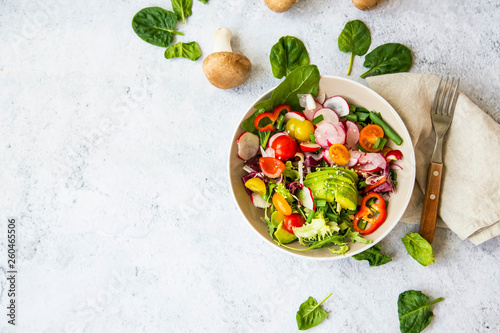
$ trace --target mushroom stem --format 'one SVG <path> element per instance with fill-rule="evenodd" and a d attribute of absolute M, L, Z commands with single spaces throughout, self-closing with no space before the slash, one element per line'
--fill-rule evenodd
<path fill-rule="evenodd" d="M 230 30 L 226 28 L 219 28 L 216 32 L 214 42 L 214 52 L 232 52 L 231 43 L 232 34 Z"/>

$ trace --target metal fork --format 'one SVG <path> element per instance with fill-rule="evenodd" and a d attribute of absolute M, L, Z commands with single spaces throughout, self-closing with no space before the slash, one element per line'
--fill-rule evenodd
<path fill-rule="evenodd" d="M 431 244 L 434 238 L 439 198 L 443 164 L 443 158 L 442 149 L 444 137 L 453 119 L 456 104 L 458 96 L 459 79 L 453 79 L 446 78 L 445 82 L 441 77 L 431 108 L 431 119 L 436 136 L 436 140 L 434 150 L 429 168 L 419 233 L 423 237 Z"/>

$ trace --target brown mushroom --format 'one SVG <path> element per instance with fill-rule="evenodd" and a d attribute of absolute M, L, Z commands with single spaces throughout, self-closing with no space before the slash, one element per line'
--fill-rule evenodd
<path fill-rule="evenodd" d="M 244 83 L 249 77 L 251 69 L 251 63 L 247 57 L 241 54 L 232 51 L 230 42 L 232 35 L 231 31 L 226 28 L 221 28 L 216 31 L 214 42 L 214 52 L 204 59 L 202 67 L 205 74 L 210 83 L 216 87 L 222 89 L 230 89 L 238 86 Z"/>
<path fill-rule="evenodd" d="M 352 0 L 353 3 L 356 8 L 366 11 L 366 10 L 370 10 L 376 7 L 382 0 Z"/>
<path fill-rule="evenodd" d="M 299 1 L 300 0 L 264 0 L 266 4 L 272 11 L 280 13 L 283 12 L 288 11 L 295 3 Z"/>

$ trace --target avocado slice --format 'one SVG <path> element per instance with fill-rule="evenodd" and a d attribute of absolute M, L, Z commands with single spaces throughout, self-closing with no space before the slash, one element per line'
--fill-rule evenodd
<path fill-rule="evenodd" d="M 275 231 L 274 235 L 279 242 L 283 244 L 291 243 L 292 242 L 298 238 L 293 234 L 284 229 L 283 224 L 283 222 L 281 222 L 278 226 L 277 230 Z"/>

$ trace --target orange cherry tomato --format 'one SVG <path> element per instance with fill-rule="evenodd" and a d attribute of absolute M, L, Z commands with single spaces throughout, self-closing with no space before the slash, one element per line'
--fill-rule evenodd
<path fill-rule="evenodd" d="M 329 149 L 329 154 L 332 161 L 338 165 L 345 165 L 349 162 L 350 158 L 350 154 L 347 148 L 342 144 L 333 144 Z"/>
<path fill-rule="evenodd" d="M 281 213 L 286 216 L 292 214 L 292 210 L 291 206 L 287 202 L 285 197 L 279 193 L 275 192 L 272 198 L 273 205 L 277 210 L 277 211 Z"/>
<path fill-rule="evenodd" d="M 283 162 L 276 158 L 272 157 L 261 157 L 259 160 L 259 165 L 261 169 L 264 174 L 265 175 L 270 178 L 276 178 L 280 176 L 281 174 L 285 169 L 285 165 Z"/>
<path fill-rule="evenodd" d="M 384 138 L 384 132 L 381 126 L 373 124 L 369 124 L 362 129 L 359 134 L 359 142 L 362 148 L 369 152 L 377 152 L 381 150 L 373 148 L 378 138 Z"/>

